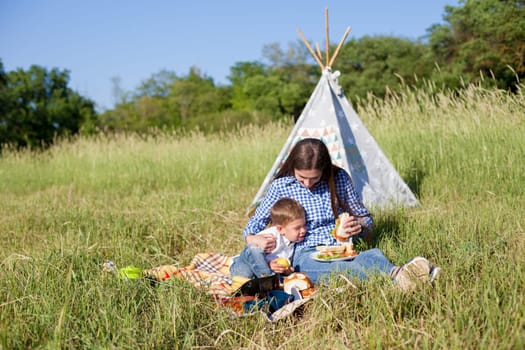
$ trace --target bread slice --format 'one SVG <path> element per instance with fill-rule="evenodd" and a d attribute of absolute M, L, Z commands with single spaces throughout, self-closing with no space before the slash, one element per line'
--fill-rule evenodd
<path fill-rule="evenodd" d="M 317 246 L 316 249 L 317 250 L 322 253 L 342 254 L 343 253 L 345 252 L 346 248 L 344 245 L 334 245 L 330 246 Z"/>
<path fill-rule="evenodd" d="M 308 276 L 304 273 L 298 272 L 294 272 L 284 278 L 283 283 L 283 288 L 286 293 L 292 294 L 292 289 L 294 288 L 301 292 L 302 291 L 315 287 Z"/>
<path fill-rule="evenodd" d="M 340 214 L 336 220 L 336 225 L 333 231 L 333 234 L 336 240 L 342 242 L 342 241 L 346 241 L 349 239 L 350 235 L 351 234 L 347 233 L 343 227 L 343 225 L 346 221 L 350 219 L 350 214 L 345 212 L 345 213 Z"/>

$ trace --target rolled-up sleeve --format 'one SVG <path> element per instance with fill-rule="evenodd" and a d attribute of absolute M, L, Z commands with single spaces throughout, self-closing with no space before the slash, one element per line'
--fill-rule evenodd
<path fill-rule="evenodd" d="M 339 171 L 336 177 L 336 187 L 339 194 L 342 195 L 342 199 L 348 206 L 351 211 L 352 215 L 360 217 L 360 221 L 364 232 L 372 232 L 374 224 L 370 213 L 363 203 L 360 197 L 356 191 L 354 187 L 350 177 L 345 170 L 339 170 Z"/>

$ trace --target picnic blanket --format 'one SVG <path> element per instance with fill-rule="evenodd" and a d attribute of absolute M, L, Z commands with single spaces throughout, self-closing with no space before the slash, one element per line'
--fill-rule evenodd
<path fill-rule="evenodd" d="M 232 262 L 232 258 L 228 256 L 218 253 L 201 253 L 196 255 L 188 266 L 182 267 L 177 267 L 173 265 L 163 265 L 153 268 L 144 270 L 143 275 L 148 278 L 161 282 L 174 278 L 182 279 L 192 284 L 197 288 L 206 290 L 209 294 L 219 297 L 232 295 L 236 286 L 232 285 L 232 281 L 229 275 L 229 268 Z"/>
<path fill-rule="evenodd" d="M 196 255 L 188 266 L 182 267 L 177 267 L 173 265 L 165 265 L 143 270 L 142 275 L 144 277 L 157 282 L 163 282 L 173 278 L 177 278 L 188 282 L 197 288 L 205 290 L 209 294 L 214 297 L 218 304 L 231 307 L 238 315 L 261 314 L 267 321 L 274 322 L 296 313 L 300 310 L 302 306 L 312 298 L 315 294 L 309 297 L 294 300 L 290 294 L 289 300 L 283 300 L 281 297 L 277 304 L 273 297 L 262 302 L 255 297 L 238 296 L 238 292 L 247 280 L 237 281 L 232 281 L 229 274 L 229 268 L 232 262 L 233 258 L 223 254 L 217 253 L 201 253 Z M 283 291 L 274 291 L 274 296 L 278 293 L 285 294 Z M 254 306 L 249 309 L 248 306 Z M 270 291 L 269 295 L 273 295 Z"/>

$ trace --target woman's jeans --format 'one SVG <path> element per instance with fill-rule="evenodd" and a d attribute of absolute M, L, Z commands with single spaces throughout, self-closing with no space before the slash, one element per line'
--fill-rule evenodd
<path fill-rule="evenodd" d="M 352 260 L 348 260 L 329 262 L 321 262 L 314 259 L 310 256 L 318 251 L 313 247 L 296 247 L 295 253 L 293 259 L 293 265 L 296 272 L 303 272 L 307 274 L 313 283 L 317 284 L 324 279 L 327 279 L 333 274 L 343 273 L 361 280 L 365 280 L 373 275 L 384 274 L 388 275 L 394 266 L 384 255 L 382 251 L 376 248 L 364 251 L 359 254 Z"/>
<path fill-rule="evenodd" d="M 266 254 L 264 252 L 260 247 L 253 245 L 247 245 L 240 254 L 240 255 L 234 258 L 231 266 L 230 267 L 230 276 L 240 276 L 252 279 L 252 278 L 269 276 L 274 274 L 265 259 Z"/>

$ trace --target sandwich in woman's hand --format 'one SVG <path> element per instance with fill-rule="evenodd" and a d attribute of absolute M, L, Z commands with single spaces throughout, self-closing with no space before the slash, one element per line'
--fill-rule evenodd
<path fill-rule="evenodd" d="M 343 228 L 343 224 L 350 219 L 350 214 L 345 212 L 345 213 L 340 214 L 336 220 L 336 224 L 334 229 L 333 229 L 332 233 L 336 240 L 340 242 L 347 241 L 350 237 L 350 233 L 346 232 L 346 229 Z"/>

